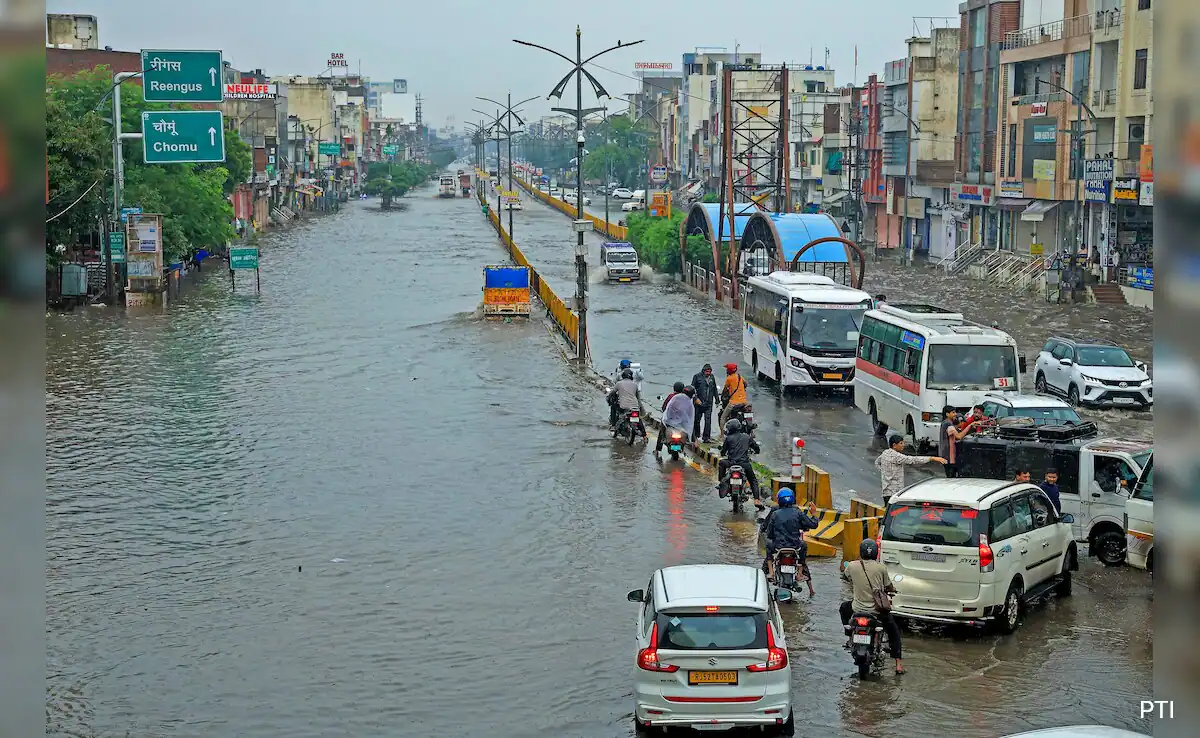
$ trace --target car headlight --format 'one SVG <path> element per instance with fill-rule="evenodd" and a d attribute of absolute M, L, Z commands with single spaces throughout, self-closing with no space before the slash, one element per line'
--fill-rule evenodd
<path fill-rule="evenodd" d="M 1100 384 L 1102 382 L 1098 379 L 1094 378 L 1087 375 L 1081 375 L 1081 377 L 1084 381 L 1096 384 Z"/>

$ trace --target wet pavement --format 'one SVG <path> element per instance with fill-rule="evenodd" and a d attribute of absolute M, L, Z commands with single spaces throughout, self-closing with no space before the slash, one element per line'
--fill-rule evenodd
<path fill-rule="evenodd" d="M 47 546 L 48 734 L 90 736 L 630 736 L 633 608 L 624 597 L 663 565 L 705 562 L 758 563 L 753 519 L 729 514 L 705 477 L 609 439 L 602 398 L 563 362 L 543 326 L 478 320 L 482 266 L 504 256 L 473 199 L 437 200 L 427 188 L 403 199 L 404 210 L 383 213 L 372 200 L 262 239 L 262 294 L 232 293 L 224 270 L 200 276 L 167 313 L 95 309 L 47 317 Z M 1085 561 L 1074 598 L 1035 609 L 1013 638 L 945 632 L 906 638 L 908 675 L 859 684 L 841 644 L 836 608 L 843 592 L 832 560 L 813 562 L 817 596 L 785 609 L 801 735 L 874 736 L 948 732 L 982 738 L 1042 725 L 1099 722 L 1135 727 L 1135 705 L 1151 688 L 1150 579 L 1136 570 L 1103 571 Z M 656 389 L 700 363 L 737 359 L 739 330 L 724 309 L 657 277 L 635 287 L 593 284 L 593 353 L 601 366 L 628 355 L 643 362 Z M 773 438 L 800 430 L 819 442 L 829 471 L 873 483 L 861 420 L 847 408 L 788 399 L 755 402 Z M 515 218 L 517 239 L 564 297 L 570 294 L 573 246 L 567 218 L 529 203 Z"/>

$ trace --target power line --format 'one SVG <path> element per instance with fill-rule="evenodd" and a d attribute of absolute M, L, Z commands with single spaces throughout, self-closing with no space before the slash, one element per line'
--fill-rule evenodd
<path fill-rule="evenodd" d="M 58 218 L 70 210 L 81 201 L 82 201 L 87 194 L 99 184 L 101 180 L 98 179 L 73 202 L 63 210 L 44 221 L 48 223 Z"/>

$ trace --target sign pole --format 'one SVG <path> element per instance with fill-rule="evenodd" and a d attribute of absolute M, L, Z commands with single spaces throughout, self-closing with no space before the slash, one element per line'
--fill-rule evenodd
<path fill-rule="evenodd" d="M 260 269 L 256 267 L 256 294 L 261 294 L 261 284 Z"/>

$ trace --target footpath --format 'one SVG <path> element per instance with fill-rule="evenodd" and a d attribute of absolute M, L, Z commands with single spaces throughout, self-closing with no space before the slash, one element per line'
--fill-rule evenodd
<path fill-rule="evenodd" d="M 792 469 L 785 475 L 755 461 L 755 472 L 766 490 L 769 481 L 772 501 L 781 486 L 795 489 L 798 505 L 815 502 L 820 522 L 817 529 L 806 534 L 810 555 L 816 557 L 833 557 L 839 554 L 847 561 L 857 560 L 860 541 L 876 537 L 885 511 L 879 505 L 850 496 L 847 510 L 834 509 L 830 474 L 817 466 L 804 462 L 804 442 L 797 437 L 792 443 Z M 487 173 L 476 170 L 476 190 L 481 207 L 513 262 L 531 269 L 531 285 L 546 309 L 546 318 L 552 333 L 562 338 L 570 349 L 562 351 L 564 358 L 571 360 L 578 340 L 578 316 L 528 261 L 519 247 L 507 232 L 498 213 L 488 206 L 485 190 L 491 184 Z M 689 466 L 715 479 L 719 458 L 719 445 L 689 441 L 686 447 Z M 514 178 L 519 187 L 574 220 L 578 210 L 572 205 L 533 188 L 518 178 Z M 627 238 L 626 228 L 610 223 L 606 232 L 604 220 L 585 213 L 585 219 L 590 220 L 597 231 L 618 240 Z M 611 380 L 587 365 L 577 367 L 599 392 L 607 393 L 611 388 Z M 650 407 L 644 414 L 652 436 L 662 430 L 660 413 Z"/>

